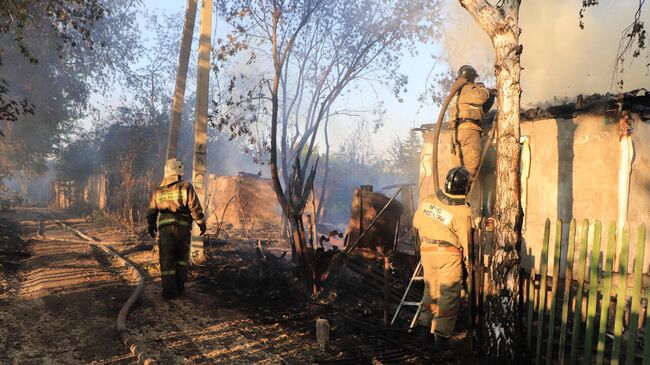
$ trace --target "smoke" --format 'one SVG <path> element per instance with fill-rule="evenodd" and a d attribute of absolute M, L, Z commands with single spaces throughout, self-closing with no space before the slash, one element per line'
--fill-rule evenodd
<path fill-rule="evenodd" d="M 572 98 L 579 94 L 617 92 L 616 78 L 612 84 L 612 78 L 615 74 L 615 61 L 622 30 L 632 22 L 639 3 L 633 0 L 601 2 L 599 6 L 586 9 L 584 21 L 585 27 L 582 31 L 579 26 L 579 12 L 582 1 L 547 0 L 543 1 L 523 1 L 520 11 L 521 43 L 524 47 L 521 61 L 522 67 L 522 106 L 552 101 L 556 98 Z M 445 32 L 444 43 L 452 70 L 464 64 L 473 64 L 489 83 L 493 71 L 494 53 L 488 37 L 456 0 L 449 0 L 446 7 L 449 19 Z M 649 61 L 647 51 L 643 50 L 638 58 L 632 60 L 632 55 L 627 55 L 622 76 L 625 91 L 647 86 L 650 79 L 646 65 Z M 646 24 L 650 23 L 650 9 L 645 8 L 641 18 Z"/>

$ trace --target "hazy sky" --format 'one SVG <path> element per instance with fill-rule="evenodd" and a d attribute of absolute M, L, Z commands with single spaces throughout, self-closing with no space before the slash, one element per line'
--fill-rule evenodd
<path fill-rule="evenodd" d="M 379 150 L 384 150 L 397 135 L 403 138 L 407 135 L 409 129 L 431 121 L 437 118 L 438 109 L 432 105 L 421 106 L 417 99 L 425 89 L 425 81 L 434 63 L 431 54 L 441 55 L 442 51 L 442 46 L 422 45 L 417 57 L 405 57 L 401 71 L 409 77 L 408 92 L 403 95 L 403 104 L 397 101 L 391 90 L 378 88 L 377 93 L 384 103 L 387 112 L 384 121 L 384 127 L 371 137 Z M 144 3 L 147 8 L 168 13 L 182 12 L 185 8 L 185 0 L 145 0 Z M 376 98 L 375 93 L 367 91 L 363 92 L 356 92 L 345 99 L 341 98 L 336 102 L 356 107 L 374 105 Z M 339 119 L 331 123 L 330 139 L 335 146 L 342 143 L 350 129 L 346 120 Z M 223 28 L 218 25 L 218 19 L 214 19 L 218 31 Z M 198 25 L 199 18 L 197 13 L 196 21 Z M 212 82 L 215 78 L 211 74 Z M 197 51 L 194 47 L 193 52 Z"/>
<path fill-rule="evenodd" d="M 540 1 L 524 0 L 521 8 L 520 25 L 522 29 L 521 41 L 524 46 L 522 82 L 524 106 L 540 102 L 552 100 L 554 96 L 573 98 L 577 93 L 588 93 L 614 91 L 610 86 L 616 50 L 622 29 L 632 21 L 637 0 L 619 0 L 601 1 L 599 7 L 587 9 L 585 20 L 586 29 L 580 31 L 578 13 L 582 0 L 548 0 Z M 424 123 L 430 123 L 437 118 L 438 108 L 431 105 L 421 105 L 417 99 L 426 87 L 425 83 L 433 65 L 432 54 L 448 56 L 453 67 L 468 63 L 487 73 L 491 72 L 494 57 L 489 39 L 455 0 L 446 0 L 445 16 L 448 20 L 443 38 L 439 45 L 422 45 L 418 57 L 404 57 L 402 70 L 409 78 L 408 92 L 403 97 L 403 104 L 397 101 L 390 90 L 378 89 L 377 93 L 384 102 L 387 110 L 383 128 L 375 135 L 371 137 L 378 151 L 384 150 L 396 136 L 405 137 L 410 129 Z M 644 65 L 649 61 L 646 54 L 631 65 L 626 66 L 625 89 L 631 89 L 650 84 Z M 163 11 L 167 13 L 184 12 L 185 0 L 144 0 L 145 7 L 154 11 Z M 376 99 L 375 92 L 364 89 L 338 101 L 340 105 L 361 106 L 371 106 Z M 349 122 L 341 117 L 332 124 L 330 138 L 335 146 L 340 144 L 350 131 Z M 436 73 L 445 70 L 447 64 L 441 63 L 436 68 Z M 645 9 L 644 20 L 649 23 L 648 13 L 650 9 Z M 215 18 L 218 33 L 223 29 Z M 169 56 L 177 60 L 177 54 Z"/>

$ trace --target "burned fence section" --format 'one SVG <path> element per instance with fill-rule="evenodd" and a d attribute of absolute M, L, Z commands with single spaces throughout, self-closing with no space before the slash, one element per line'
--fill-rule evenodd
<path fill-rule="evenodd" d="M 526 337 L 525 346 L 528 358 L 536 364 L 551 364 L 557 362 L 561 364 L 602 364 L 607 360 L 614 364 L 650 364 L 650 319 L 648 315 L 648 278 L 644 277 L 645 225 L 639 225 L 631 238 L 629 225 L 625 226 L 618 238 L 615 224 L 611 223 L 605 233 L 600 220 L 591 225 L 586 219 L 577 228 L 575 219 L 569 223 L 568 236 L 562 237 L 567 224 L 558 219 L 551 259 L 550 254 L 550 220 L 546 219 L 542 252 L 539 258 L 539 275 L 533 269 L 523 275 L 521 303 Z"/>

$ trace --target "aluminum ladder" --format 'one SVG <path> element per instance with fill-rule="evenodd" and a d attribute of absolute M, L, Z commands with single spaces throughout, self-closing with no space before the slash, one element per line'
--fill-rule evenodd
<path fill-rule="evenodd" d="M 423 267 L 420 259 L 419 260 L 407 287 L 398 306 L 392 319 L 390 324 L 393 325 L 397 319 L 400 313 L 404 306 L 410 306 L 417 307 L 416 311 L 412 320 L 409 326 L 409 329 L 413 329 L 419 317 L 420 313 L 422 309 L 422 301 L 415 302 L 406 300 L 411 290 L 412 286 L 415 281 L 424 281 L 423 271 Z"/>

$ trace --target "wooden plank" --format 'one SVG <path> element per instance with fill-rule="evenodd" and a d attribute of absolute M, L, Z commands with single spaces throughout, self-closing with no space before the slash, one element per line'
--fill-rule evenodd
<path fill-rule="evenodd" d="M 588 305 L 585 334 L 584 357 L 583 363 L 590 364 L 591 360 L 595 320 L 598 298 L 598 277 L 599 272 L 598 268 L 600 259 L 600 250 L 602 229 L 602 225 L 600 221 L 596 221 L 594 227 L 591 257 L 589 269 L 590 273 L 589 280 L 589 288 Z"/>
<path fill-rule="evenodd" d="M 634 362 L 634 358 L 636 347 L 636 338 L 638 326 L 639 312 L 640 305 L 643 274 L 643 267 L 645 243 L 645 225 L 641 224 L 638 229 L 638 237 L 635 254 L 635 260 L 633 286 L 633 290 L 631 294 L 631 306 L 630 317 L 628 328 L 628 335 L 626 357 L 626 365 L 632 365 Z"/>
<path fill-rule="evenodd" d="M 541 364 L 544 321 L 546 309 L 547 267 L 549 242 L 550 228 L 550 219 L 547 218 L 545 222 L 543 245 L 540 261 L 540 273 L 541 277 L 540 280 L 539 299 L 538 318 L 537 327 L 538 331 L 537 335 L 535 364 Z"/>
<path fill-rule="evenodd" d="M 558 356 L 560 365 L 564 365 L 565 361 L 566 338 L 568 322 L 570 298 L 570 292 L 573 272 L 572 272 L 575 247 L 575 239 L 576 223 L 575 219 L 572 219 L 570 224 L 568 242 L 568 246 L 566 258 L 565 273 L 565 280 L 563 298 L 562 302 L 561 321 L 559 344 L 559 352 Z"/>
<path fill-rule="evenodd" d="M 557 290 L 559 282 L 561 248 L 563 225 L 562 221 L 558 219 L 556 223 L 556 228 L 554 253 L 552 285 L 551 296 L 551 305 L 549 317 L 549 326 L 547 346 L 546 357 L 546 361 L 547 365 L 552 365 L 554 340 L 556 309 L 557 311 Z"/>
<path fill-rule="evenodd" d="M 527 307 L 528 305 L 527 322 L 527 353 L 529 357 L 532 355 L 532 349 L 533 327 L 534 303 L 535 295 L 534 297 L 535 290 L 534 286 L 535 272 L 534 263 L 531 269 L 531 274 L 528 280 L 528 300 Z"/>
<path fill-rule="evenodd" d="M 582 305 L 584 290 L 584 283 L 586 258 L 588 239 L 589 224 L 588 220 L 583 220 L 581 232 L 582 232 L 580 245 L 580 254 L 578 264 L 578 286 L 576 296 L 576 305 L 574 311 L 574 315 L 572 329 L 572 336 L 570 360 L 570 364 L 577 364 L 577 356 L 579 348 L 579 342 L 582 320 Z"/>
<path fill-rule="evenodd" d="M 618 280 L 616 308 L 614 327 L 614 336 L 612 349 L 611 362 L 612 365 L 618 365 L 620 356 L 620 348 L 623 330 L 624 318 L 624 314 L 626 303 L 626 281 L 628 264 L 629 248 L 629 226 L 626 222 L 622 235 L 621 242 L 621 251 L 619 259 L 618 270 L 617 274 Z"/>
<path fill-rule="evenodd" d="M 596 362 L 598 364 L 603 364 L 604 360 L 606 334 L 607 328 L 607 321 L 611 295 L 611 289 L 612 273 L 616 240 L 616 227 L 614 222 L 611 222 L 608 230 L 608 242 L 605 254 L 605 265 L 603 275 L 603 283 L 600 321 L 598 331 L 597 353 Z"/>

